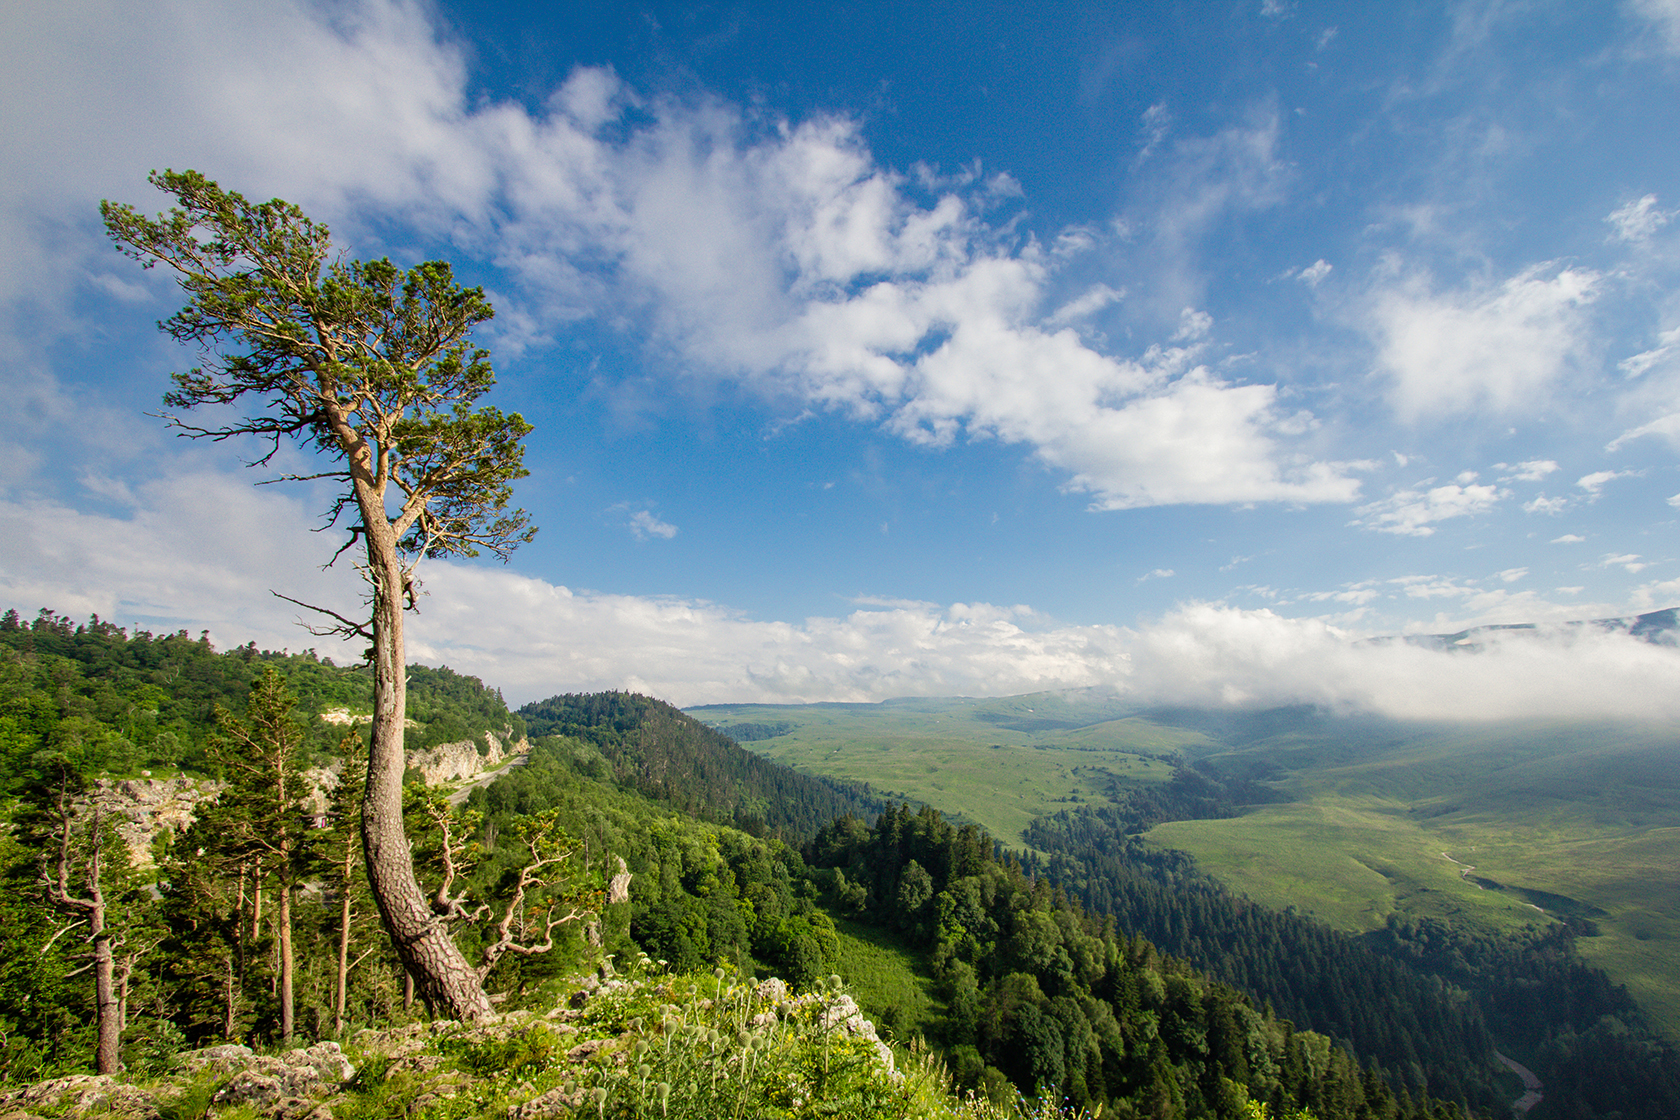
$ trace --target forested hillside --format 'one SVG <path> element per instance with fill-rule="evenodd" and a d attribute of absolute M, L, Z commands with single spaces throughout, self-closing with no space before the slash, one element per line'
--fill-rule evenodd
<path fill-rule="evenodd" d="M 254 643 L 219 654 L 203 634 L 195 640 L 184 631 L 163 635 L 126 631 L 95 616 L 83 624 L 45 609 L 27 623 L 10 609 L 0 619 L 0 651 L 9 651 L 0 666 L 5 708 L 0 711 L 0 763 L 8 780 L 14 781 L 28 755 L 46 746 L 73 750 L 85 770 L 129 774 L 139 770 L 206 769 L 205 742 L 214 729 L 214 708 L 242 709 L 252 682 L 270 667 L 284 673 L 311 752 L 332 752 L 342 735 L 342 727 L 315 718 L 337 708 L 362 717 L 371 711 L 372 681 L 361 666 L 337 667 L 308 650 L 295 654 L 256 650 Z M 417 725 L 407 735 L 411 749 L 472 738 L 488 731 L 518 739 L 524 735 L 523 719 L 508 711 L 498 692 L 448 669 L 410 665 L 408 715 Z"/>
<path fill-rule="evenodd" d="M 843 910 L 890 929 L 925 949 L 948 1002 L 941 1028 L 958 1076 L 977 1083 L 1053 1084 L 1076 1102 L 1140 1116 L 1242 1116 L 1247 1101 L 1263 1102 L 1271 1116 L 1306 1108 L 1319 1117 L 1457 1115 L 1457 1108 L 1431 1099 L 1420 1084 L 1393 1089 L 1376 1066 L 1363 1066 L 1323 1035 L 1302 1032 L 1234 989 L 1204 976 L 1187 962 L 1160 953 L 1145 937 L 1127 934 L 1113 919 L 1098 920 L 1043 877 L 1027 876 L 1016 862 L 994 858 L 991 839 L 973 826 L 954 827 L 929 806 L 916 813 L 899 805 L 868 826 L 850 817 L 836 822 L 817 836 L 808 853 L 829 898 Z"/>
<path fill-rule="evenodd" d="M 526 711 L 537 740 L 525 764 L 455 805 L 435 790 L 410 787 L 408 826 L 422 887 L 503 1008 L 552 1006 L 581 965 L 644 953 L 672 971 L 774 972 L 813 985 L 850 955 L 835 916 L 872 925 L 940 986 L 926 1041 L 947 1051 L 954 1080 L 996 1096 L 1008 1116 L 1015 1087 L 1105 1109 L 1104 1115 L 1291 1117 L 1308 1107 L 1318 1119 L 1459 1115 L 1459 1107 L 1389 1086 L 1373 1068 L 1081 907 L 997 853 L 981 829 L 952 826 L 930 808 L 889 807 L 871 823 L 834 812 L 868 795 L 741 762 L 738 746 L 651 699 L 611 695 L 567 698 Z M 1 837 L 0 934 L 9 950 L 0 966 L 0 1077 L 13 1082 L 88 1068 L 105 998 L 120 1017 L 122 1060 L 134 1075 L 165 1069 L 178 1049 L 230 1039 L 269 1046 L 338 1037 L 419 1017 L 360 877 L 355 822 L 360 735 L 317 714 L 366 703 L 365 677 L 314 657 L 241 649 L 217 654 L 203 638 L 126 633 L 96 620 L 79 626 L 46 611 L 29 625 L 9 615 L 0 642 L 0 727 L 11 828 Z M 173 773 L 197 796 L 192 823 L 159 832 L 147 859 L 133 860 L 109 830 L 112 800 L 157 784 L 131 781 L 144 769 Z M 469 677 L 413 668 L 423 727 L 514 727 L 499 697 Z M 804 849 L 679 811 L 674 802 L 811 840 Z M 90 953 L 111 963 L 108 992 L 89 979 Z M 340 775 L 316 799 L 301 771 Z M 101 909 L 97 933 L 85 920 L 94 894 Z"/>
<path fill-rule="evenodd" d="M 776 835 L 798 845 L 829 821 L 843 815 L 872 816 L 887 804 L 867 786 L 806 775 L 742 749 L 738 742 L 664 702 L 637 694 L 613 692 L 594 694 L 565 694 L 519 708 L 533 735 L 567 735 L 593 744 L 610 763 L 615 774 L 640 792 L 698 817 L 729 822 L 749 833 Z"/>
<path fill-rule="evenodd" d="M 1234 815 L 1255 794 L 1255 783 L 1187 770 L 1164 787 L 1139 790 L 1109 806 L 1072 808 L 1033 822 L 1025 839 L 1048 859 L 1024 853 L 1025 862 L 1121 925 L 1264 1001 L 1285 1017 L 1309 1025 L 1437 1095 L 1485 1100 L 1494 1092 L 1492 1056 L 1496 1047 L 1519 1056 L 1547 1085 L 1544 1117 L 1658 1119 L 1680 1115 L 1680 1057 L 1656 1036 L 1627 992 L 1582 961 L 1573 944 L 1580 922 L 1502 935 L 1454 928 L 1443 922 L 1393 919 L 1380 932 L 1360 938 L 1294 912 L 1274 910 L 1232 895 L 1182 853 L 1149 847 L 1136 834 L 1162 820 Z"/>

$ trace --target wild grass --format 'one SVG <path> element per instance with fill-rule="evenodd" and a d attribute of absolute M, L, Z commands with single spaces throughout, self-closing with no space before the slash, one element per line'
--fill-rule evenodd
<path fill-rule="evenodd" d="M 961 821 L 976 823 L 1013 848 L 1023 846 L 1021 832 L 1034 818 L 1078 803 L 1105 803 L 1112 787 L 1166 781 L 1173 768 L 1163 757 L 1188 747 L 1203 748 L 1208 742 L 1199 732 L 1164 727 L 1134 718 L 1109 719 L 1087 725 L 1016 730 L 1008 724 L 1067 723 L 1101 715 L 1103 710 L 1074 710 L 1049 698 L 1025 697 L 1010 701 L 932 700 L 881 705 L 711 706 L 694 713 L 713 723 L 787 721 L 796 726 L 784 735 L 743 745 L 804 772 L 869 782 L 876 791 L 929 803 Z"/>
<path fill-rule="evenodd" d="M 871 1036 L 839 976 L 827 977 L 805 994 L 794 995 L 779 980 L 760 983 L 720 968 L 709 974 L 664 977 L 644 956 L 631 966 L 624 981 L 590 999 L 561 1047 L 548 1042 L 553 1033 L 540 1022 L 525 1033 L 544 1035 L 539 1043 L 515 1040 L 465 1049 L 460 1060 L 468 1068 L 485 1073 L 501 1067 L 520 1080 L 523 1103 L 490 1102 L 515 1120 L 555 1114 L 625 1120 L 769 1120 L 811 1116 L 843 1116 L 851 1120 L 1013 1120 L 1075 1118 L 1074 1112 L 1029 1101 L 994 1103 L 983 1098 L 953 1096 L 943 1064 L 922 1048 L 911 1048 L 898 1063 Z"/>
<path fill-rule="evenodd" d="M 926 1036 L 945 1010 L 918 952 L 886 930 L 834 916 L 840 949 L 833 964 L 837 972 L 846 978 L 849 991 L 886 1040 L 899 1050 Z"/>

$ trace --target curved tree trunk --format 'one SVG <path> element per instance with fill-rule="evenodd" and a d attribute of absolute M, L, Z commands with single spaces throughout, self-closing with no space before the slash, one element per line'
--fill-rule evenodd
<path fill-rule="evenodd" d="M 390 525 L 378 517 L 367 518 L 370 571 L 374 583 L 373 626 L 374 710 L 362 828 L 368 880 L 382 918 L 401 961 L 429 1009 L 465 1021 L 493 1018 L 494 1012 L 477 975 L 452 940 L 417 883 L 402 818 L 402 782 L 405 769 L 404 736 L 406 686 L 403 626 L 404 579 Z"/>

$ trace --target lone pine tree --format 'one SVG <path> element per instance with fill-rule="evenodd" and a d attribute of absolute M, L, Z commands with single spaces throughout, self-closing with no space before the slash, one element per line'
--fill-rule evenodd
<path fill-rule="evenodd" d="M 415 567 L 420 558 L 490 552 L 501 558 L 535 534 L 524 511 L 508 509 L 513 481 L 524 476 L 522 439 L 531 429 L 521 416 L 476 403 L 495 383 L 487 351 L 471 346 L 471 330 L 494 314 L 481 289 L 456 285 L 449 263 L 431 260 L 404 271 L 387 260 L 354 261 L 333 252 L 328 229 L 283 200 L 253 203 L 194 172 L 165 171 L 149 181 L 180 204 L 153 220 L 127 205 L 102 202 L 101 215 L 118 249 L 148 268 L 161 262 L 174 270 L 189 302 L 160 327 L 178 341 L 200 347 L 204 365 L 175 375 L 164 404 L 171 409 L 234 405 L 235 420 L 220 406 L 206 426 L 167 413 L 166 419 L 185 436 L 220 441 L 249 434 L 268 442 L 259 464 L 269 464 L 284 439 L 314 446 L 323 470 L 279 477 L 294 481 L 332 479 L 341 487 L 325 516 L 350 534 L 333 558 L 360 546 L 370 605 L 366 619 L 299 602 L 333 621 L 318 632 L 366 638 L 374 676 L 374 714 L 362 819 L 368 881 L 398 954 L 429 1006 L 465 1020 L 494 1014 L 475 969 L 465 960 L 416 883 L 402 822 L 405 694 L 404 611 L 415 607 Z"/>

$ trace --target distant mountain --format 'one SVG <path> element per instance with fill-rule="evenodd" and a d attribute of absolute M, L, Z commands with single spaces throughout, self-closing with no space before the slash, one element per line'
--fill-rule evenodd
<path fill-rule="evenodd" d="M 1624 633 L 1654 644 L 1673 646 L 1680 645 L 1680 608 L 1669 608 L 1634 616 L 1565 622 L 1560 624 L 1509 624 L 1472 627 L 1450 634 L 1422 635 L 1372 639 L 1377 643 L 1402 641 L 1409 645 L 1435 649 L 1472 648 L 1485 644 L 1487 639 L 1496 634 L 1501 636 L 1518 633 L 1543 635 L 1587 628 L 1613 633 Z"/>

